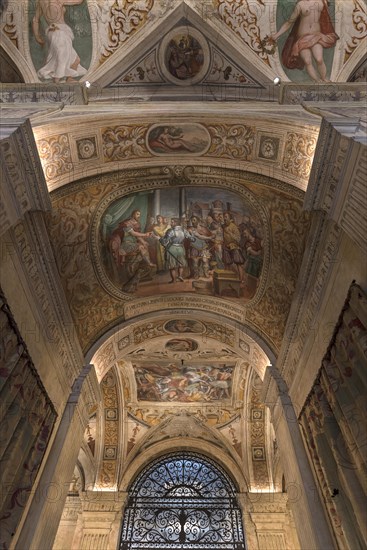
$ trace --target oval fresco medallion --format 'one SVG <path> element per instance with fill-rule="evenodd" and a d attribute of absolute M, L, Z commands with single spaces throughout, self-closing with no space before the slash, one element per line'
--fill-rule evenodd
<path fill-rule="evenodd" d="M 198 350 L 198 343 L 190 338 L 176 338 L 170 340 L 166 342 L 165 348 L 169 351 L 176 352 L 190 352 Z"/>
<path fill-rule="evenodd" d="M 191 186 L 149 190 L 121 197 L 109 204 L 99 219 L 99 246 L 97 272 L 102 274 L 101 282 L 124 299 L 128 293 L 140 298 L 160 294 L 185 293 L 202 294 L 247 302 L 253 298 L 259 285 L 264 263 L 264 242 L 267 233 L 265 216 L 259 212 L 251 195 L 246 197 L 224 189 Z M 202 332 L 203 328 L 200 324 L 181 320 L 167 323 L 165 329 L 171 333 Z"/>
<path fill-rule="evenodd" d="M 176 334 L 177 333 L 192 333 L 201 334 L 205 331 L 205 326 L 199 321 L 194 320 L 190 319 L 180 319 L 175 320 L 171 320 L 166 323 L 164 327 L 167 332 Z"/>
<path fill-rule="evenodd" d="M 153 125 L 149 130 L 147 134 L 147 148 L 153 155 L 162 156 L 173 155 L 177 156 L 182 155 L 199 156 L 205 154 L 209 149 L 211 142 L 210 135 L 204 126 L 197 124 L 182 123 L 177 125 Z"/>
<path fill-rule="evenodd" d="M 201 33 L 192 27 L 182 26 L 174 29 L 165 36 L 160 47 L 159 58 L 161 69 L 165 77 L 171 82 L 178 85 L 184 86 L 196 84 L 202 80 L 209 68 L 210 58 L 209 47 L 205 39 Z"/>

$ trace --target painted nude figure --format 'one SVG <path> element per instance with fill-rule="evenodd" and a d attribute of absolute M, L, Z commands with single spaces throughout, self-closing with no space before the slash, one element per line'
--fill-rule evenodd
<path fill-rule="evenodd" d="M 43 79 L 52 79 L 56 83 L 65 78 L 67 82 L 73 81 L 77 77 L 84 75 L 88 71 L 80 65 L 80 58 L 72 45 L 74 37 L 72 30 L 65 22 L 65 6 L 77 5 L 82 4 L 85 0 L 37 0 L 35 17 L 34 15 L 32 22 L 32 28 L 36 40 L 41 46 L 45 46 L 45 41 L 41 33 L 41 18 L 43 17 L 47 23 L 46 36 L 48 47 L 48 51 L 46 63 L 38 72 L 38 76 Z"/>
<path fill-rule="evenodd" d="M 293 69 L 301 69 L 306 68 L 308 74 L 313 81 L 318 82 L 328 82 L 327 77 L 327 71 L 323 57 L 323 49 L 333 47 L 339 38 L 335 31 L 328 12 L 327 0 L 298 0 L 298 1 L 290 17 L 281 27 L 278 32 L 270 36 L 270 41 L 275 41 L 292 26 L 292 29 L 283 48 L 282 55 L 283 64 L 288 68 Z M 314 66 L 313 61 L 316 63 L 317 71 Z"/>

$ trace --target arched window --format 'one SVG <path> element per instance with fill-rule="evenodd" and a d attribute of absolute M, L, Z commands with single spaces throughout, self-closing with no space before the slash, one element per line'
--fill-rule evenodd
<path fill-rule="evenodd" d="M 131 487 L 128 502 L 124 516 L 120 546 L 120 550 L 142 550 L 195 549 L 246 550 L 241 517 L 241 511 L 237 502 L 234 484 L 221 467 L 211 460 L 195 453 L 181 452 L 166 456 L 155 461 L 140 474 Z"/>

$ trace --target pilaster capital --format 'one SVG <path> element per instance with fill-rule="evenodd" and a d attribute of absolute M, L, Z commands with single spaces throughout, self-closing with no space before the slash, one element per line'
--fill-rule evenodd
<path fill-rule="evenodd" d="M 0 141 L 1 187 L 0 235 L 12 227 L 20 220 L 24 218 L 24 214 L 29 211 L 49 211 L 51 207 L 51 202 L 33 133 L 29 120 L 8 120 L 2 118 L 0 130 Z"/>
<path fill-rule="evenodd" d="M 353 110 L 346 108 L 343 118 L 338 114 L 324 112 L 315 155 L 305 198 L 304 209 L 310 211 L 321 210 L 326 213 L 327 219 L 332 220 L 349 235 L 352 240 L 367 254 L 367 244 L 365 238 L 365 232 L 366 218 L 363 200 L 365 193 L 365 183 L 367 168 L 367 137 L 366 126 L 361 123 L 360 114 L 357 113 Z"/>
<path fill-rule="evenodd" d="M 112 491 L 92 490 L 90 491 L 85 491 L 80 494 L 82 505 L 82 509 L 83 513 L 88 512 L 108 513 L 112 512 L 117 513 L 122 512 L 128 497 L 128 493 L 123 491 Z"/>

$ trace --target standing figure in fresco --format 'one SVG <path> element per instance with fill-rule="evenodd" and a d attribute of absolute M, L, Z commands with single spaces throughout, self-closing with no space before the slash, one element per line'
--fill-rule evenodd
<path fill-rule="evenodd" d="M 184 282 L 183 275 L 184 268 L 187 267 L 187 262 L 184 244 L 185 238 L 193 242 L 194 239 L 187 230 L 182 227 L 178 218 L 171 218 L 171 228 L 166 231 L 164 237 L 160 238 L 159 241 L 165 249 L 165 255 L 166 263 L 171 275 L 171 281 L 168 283 L 175 283 L 177 274 L 177 281 Z"/>
<path fill-rule="evenodd" d="M 150 232 L 144 233 L 141 232 L 140 221 L 141 214 L 140 210 L 136 209 L 132 213 L 130 217 L 121 222 L 111 235 L 110 240 L 110 249 L 116 263 L 120 265 L 124 264 L 128 254 L 140 254 L 142 259 L 150 266 L 155 266 L 151 264 L 148 249 L 148 243 L 144 240 L 152 235 Z"/>
<path fill-rule="evenodd" d="M 223 256 L 223 231 L 222 224 L 219 217 L 219 212 L 211 212 L 207 217 L 207 224 L 210 231 L 214 234 L 213 241 L 212 256 L 214 264 L 217 269 L 224 269 Z"/>
<path fill-rule="evenodd" d="M 226 210 L 223 215 L 224 224 L 223 225 L 223 259 L 226 269 L 230 269 L 234 264 L 239 280 L 243 283 L 244 281 L 244 270 L 243 268 L 245 260 L 242 254 L 240 244 L 241 238 L 240 231 L 233 219 L 231 213 Z"/>
<path fill-rule="evenodd" d="M 139 279 L 149 272 L 148 268 L 156 266 L 151 263 L 149 255 L 148 242 L 144 240 L 152 236 L 151 232 L 141 233 L 140 220 L 141 214 L 140 210 L 134 210 L 129 218 L 122 221 L 110 236 L 109 245 L 111 253 L 117 266 L 125 266 L 128 279 L 123 288 L 124 290 L 129 291 L 136 290 Z"/>
<path fill-rule="evenodd" d="M 251 293 L 255 291 L 256 289 L 261 272 L 263 260 L 263 250 L 262 248 L 261 239 L 254 235 L 250 230 L 245 228 L 243 234 L 244 247 L 246 254 L 245 271 L 247 278 L 246 284 Z"/>
<path fill-rule="evenodd" d="M 191 263 L 192 277 L 197 280 L 202 276 L 205 278 L 209 278 L 209 268 L 210 270 L 209 262 L 211 255 L 209 245 L 212 241 L 214 237 L 213 233 L 199 223 L 199 218 L 196 216 L 192 216 L 190 220 L 189 233 L 192 235 L 193 239 L 190 243 L 189 250 L 189 255 Z"/>
<path fill-rule="evenodd" d="M 37 0 L 35 17 L 34 15 L 32 22 L 32 28 L 36 40 L 41 46 L 45 46 L 45 41 L 41 34 L 41 20 L 42 16 L 47 22 L 46 37 L 48 45 L 48 50 L 46 63 L 38 72 L 38 76 L 43 79 L 52 79 L 56 84 L 65 77 L 67 82 L 73 81 L 77 77 L 84 75 L 88 71 L 80 65 L 80 59 L 72 44 L 74 39 L 74 35 L 72 30 L 65 22 L 65 6 L 80 5 L 85 0 Z"/>
<path fill-rule="evenodd" d="M 293 12 L 290 17 L 281 27 L 278 32 L 270 36 L 270 40 L 274 42 L 291 27 L 293 27 L 282 50 L 282 61 L 285 66 L 290 69 L 298 69 L 302 70 L 305 67 L 310 78 L 316 82 L 328 82 L 326 75 L 327 71 L 323 57 L 323 48 L 330 48 L 334 46 L 339 37 L 335 31 L 328 12 L 328 7 L 327 0 L 298 0 Z M 317 72 L 313 64 L 313 59 L 316 62 Z"/>
<path fill-rule="evenodd" d="M 156 224 L 154 224 L 152 228 L 152 232 L 154 236 L 158 237 L 158 239 L 156 242 L 156 255 L 157 273 L 162 273 L 165 269 L 165 251 L 163 245 L 159 241 L 160 238 L 164 237 L 165 234 L 169 226 L 164 222 L 164 219 L 162 215 L 158 214 L 156 217 Z"/>

